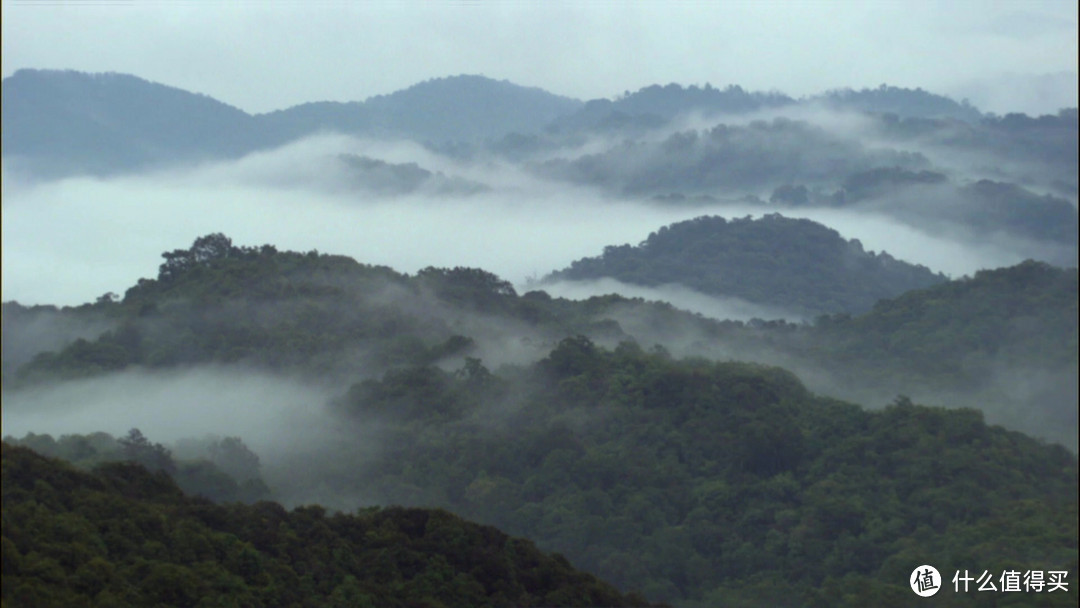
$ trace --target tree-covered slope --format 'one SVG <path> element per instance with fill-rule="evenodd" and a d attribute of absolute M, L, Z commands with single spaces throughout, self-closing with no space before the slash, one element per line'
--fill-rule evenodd
<path fill-rule="evenodd" d="M 1076 459 L 1066 449 L 985 423 L 977 408 L 1010 407 L 1015 429 L 1026 419 L 1075 410 L 1075 404 L 1041 394 L 1012 396 L 1022 383 L 1002 370 L 1050 370 L 1076 385 L 1076 271 L 1028 263 L 938 285 L 880 302 L 866 314 L 822 316 L 814 325 L 709 320 L 665 306 L 611 295 L 573 303 L 537 291 L 521 295 L 496 276 L 478 269 L 426 269 L 412 276 L 338 256 L 236 246 L 224 235 L 207 235 L 187 249 L 168 252 L 156 278 L 142 280 L 120 299 L 104 297 L 72 314 L 93 314 L 116 325 L 96 339 L 79 339 L 59 351 L 40 353 L 5 381 L 5 417 L 49 384 L 133 368 L 185 369 L 196 364 L 225 364 L 320 378 L 340 390 L 328 407 L 336 433 L 279 459 L 265 477 L 278 499 L 300 505 L 314 495 L 327 507 L 354 510 L 359 502 L 441 507 L 533 540 L 623 589 L 641 589 L 651 599 L 694 605 L 898 605 L 910 599 L 905 580 L 914 566 L 930 562 L 945 572 L 952 568 L 1076 570 Z M 785 363 L 823 394 L 902 394 L 951 408 L 917 406 L 904 397 L 877 413 L 811 393 L 790 371 L 734 360 Z M 678 360 L 654 344 L 710 357 Z M 955 605 L 979 605 L 980 595 L 954 595 Z M 1000 402 L 990 399 L 1006 381 Z"/>
<path fill-rule="evenodd" d="M 347 375 L 364 368 L 381 369 L 398 365 L 426 363 L 483 350 L 485 344 L 516 340 L 552 343 L 570 333 L 611 330 L 611 322 L 597 324 L 582 307 L 562 306 L 540 298 L 520 297 L 510 284 L 483 270 L 462 268 L 446 269 L 427 268 L 410 277 L 388 268 L 361 264 L 347 257 L 307 252 L 279 252 L 272 246 L 238 247 L 221 233 L 198 238 L 191 248 L 166 252 L 156 279 L 142 279 L 121 298 L 108 294 L 94 304 L 66 311 L 59 318 L 101 318 L 111 328 L 93 339 L 78 338 L 61 348 L 18 325 L 35 319 L 33 311 L 12 303 L 5 304 L 5 323 L 10 319 L 14 335 L 25 339 L 4 346 L 31 358 L 9 376 L 17 384 L 99 374 L 135 366 L 158 368 L 205 363 L 242 363 L 276 371 L 289 370 L 324 376 Z"/>
<path fill-rule="evenodd" d="M 922 366 L 938 368 L 950 360 L 957 370 L 964 365 L 975 365 L 977 358 L 1004 357 L 1003 365 L 1052 365 L 1075 364 L 1077 359 L 1078 303 L 1078 278 L 1077 268 L 1065 269 L 1030 260 L 1012 267 L 980 271 L 971 276 L 908 292 L 894 298 L 880 300 L 869 312 L 859 316 L 837 315 L 819 320 L 819 332 L 843 340 L 852 350 L 843 349 L 851 360 L 887 360 L 890 367 Z"/>
<path fill-rule="evenodd" d="M 725 116 L 704 120 L 691 114 L 669 124 L 655 114 L 626 115 L 609 108 L 617 102 L 590 102 L 581 114 L 594 113 L 592 129 L 604 131 L 601 139 L 583 125 L 528 138 L 507 138 L 492 147 L 492 152 L 522 163 L 543 178 L 599 188 L 611 194 L 687 205 L 699 201 L 737 200 L 755 201 L 767 208 L 762 198 L 771 198 L 773 210 L 790 206 L 849 207 L 885 214 L 925 231 L 955 236 L 957 232 L 997 239 L 1003 234 L 1039 242 L 1049 240 L 1069 246 L 1065 252 L 1047 261 L 1074 260 L 1077 228 L 1076 110 L 1041 117 L 931 118 L 955 111 L 978 114 L 974 109 L 923 93 L 909 95 L 890 92 L 835 93 L 823 111 L 810 104 L 783 107 L 781 117 L 744 121 Z M 890 100 L 879 110 L 871 110 L 879 93 Z"/>
<path fill-rule="evenodd" d="M 980 412 L 916 406 L 904 397 L 878 413 L 811 394 L 787 371 L 758 365 L 673 359 L 626 343 L 609 352 L 582 338 L 569 338 L 533 367 L 489 371 L 475 360 L 455 374 L 428 367 L 401 371 L 355 385 L 336 407 L 360 429 L 372 419 L 384 422 L 385 447 L 377 457 L 357 458 L 363 465 L 320 478 L 325 485 L 370 488 L 385 502 L 441 506 L 530 538 L 624 588 L 641 588 L 648 597 L 693 606 L 764 604 L 779 606 L 901 605 L 908 600 L 907 577 L 915 566 L 929 561 L 945 573 L 965 567 L 1076 570 L 1077 464 L 1066 450 L 984 423 Z M 945 605 L 982 605 L 980 596 L 959 594 Z M 858 590 L 844 600 L 838 592 L 846 586 Z M 1069 597 L 1049 597 L 1066 605 Z"/>
<path fill-rule="evenodd" d="M 792 219 L 773 214 L 755 220 L 750 218 L 727 220 L 721 217 L 703 217 L 661 228 L 636 247 L 628 245 L 606 247 L 602 256 L 575 261 L 569 268 L 550 274 L 548 279 L 582 280 L 609 277 L 630 283 L 652 286 L 678 282 L 703 293 L 738 297 L 755 303 L 776 306 L 809 316 L 833 312 L 864 312 L 880 299 L 944 281 L 944 276 L 936 275 L 926 268 L 899 261 L 884 253 L 865 252 L 858 241 L 844 239 L 834 230 L 806 219 Z"/>
<path fill-rule="evenodd" d="M 760 365 L 676 359 L 626 343 L 608 351 L 581 337 L 567 339 L 535 365 L 489 370 L 473 358 L 455 373 L 428 366 L 402 368 L 356 384 L 333 405 L 343 435 L 311 448 L 313 458 L 289 464 L 288 483 L 275 489 L 295 497 L 316 486 L 323 495 L 344 497 L 334 508 L 356 509 L 348 499 L 359 488 L 376 503 L 439 507 L 527 538 L 617 586 L 680 605 L 899 606 L 910 600 L 907 578 L 915 566 L 929 562 L 947 575 L 955 570 L 1077 570 L 1077 464 L 1074 454 L 983 422 L 979 412 L 918 406 L 903 398 L 878 413 L 810 394 L 790 372 Z M 5 592 L 59 600 L 88 587 L 94 593 L 122 593 L 136 605 L 152 594 L 233 593 L 255 605 L 284 605 L 326 595 L 369 595 L 378 606 L 399 600 L 377 584 L 394 579 L 393 592 L 476 606 L 503 586 L 453 557 L 504 551 L 511 541 L 499 540 L 496 548 L 469 550 L 476 533 L 443 530 L 460 520 L 443 513 L 388 510 L 332 517 L 310 506 L 289 514 L 267 503 L 222 508 L 183 499 L 171 482 L 125 465 L 105 465 L 91 482 L 67 469 L 55 474 L 34 455 L 30 474 L 9 466 L 4 445 Z M 1068 594 L 994 596 L 945 592 L 944 605 L 1070 605 Z M 419 555 L 449 538 L 454 552 L 444 560 Z M 583 604 L 607 605 L 595 583 L 565 575 L 592 588 Z M 101 483 L 120 489 L 127 502 L 101 496 Z M 153 583 L 152 588 L 124 586 L 134 575 Z M 548 597 L 538 605 L 575 605 L 573 601 Z M 151 504 L 131 506 L 151 493 Z M 477 576 L 485 592 L 467 581 Z M 499 565 L 500 577 L 515 569 Z M 30 535 L 26 529 L 55 531 Z"/>
<path fill-rule="evenodd" d="M 526 133 L 538 132 L 556 118 L 575 111 L 583 105 L 578 100 L 556 95 L 535 87 L 526 87 L 477 75 L 459 75 L 451 77 L 432 79 L 391 94 L 372 97 L 364 103 L 378 117 L 386 130 L 419 141 L 475 141 L 499 137 L 511 132 Z"/>
<path fill-rule="evenodd" d="M 647 604 L 572 568 L 563 557 L 541 553 L 528 541 L 510 537 L 493 528 L 472 524 L 443 511 L 394 508 L 363 510 L 355 515 L 329 514 L 318 505 L 288 511 L 273 503 L 221 506 L 184 496 L 167 476 L 151 474 L 137 464 L 110 464 L 88 473 L 3 443 L 3 603 L 9 606 L 340 606 L 643 606 Z"/>
<path fill-rule="evenodd" d="M 257 116 L 260 125 L 287 140 L 320 132 L 335 132 L 383 138 L 402 138 L 437 144 L 448 142 L 478 142 L 512 133 L 530 133 L 538 131 L 557 117 L 573 112 L 582 105 L 580 101 L 552 94 L 540 89 L 474 75 L 461 75 L 429 80 L 389 94 L 374 96 L 362 102 L 320 102 L 308 103 Z"/>
<path fill-rule="evenodd" d="M 986 162 L 988 155 L 1000 169 L 1018 162 L 1028 178 L 1042 176 L 1046 183 L 1059 193 L 1075 199 L 1077 193 L 1078 117 L 1077 108 L 1068 108 L 1051 115 L 1034 116 L 1012 113 L 1001 117 L 987 116 L 976 123 L 921 117 L 902 117 L 895 114 L 884 114 L 875 121 L 875 130 L 880 136 L 901 144 L 914 143 L 946 149 L 953 155 Z"/>
<path fill-rule="evenodd" d="M 919 89 L 910 89 L 883 85 L 876 89 L 849 90 L 834 90 L 802 100 L 796 100 L 782 93 L 747 91 L 735 84 L 720 89 L 710 85 L 686 87 L 673 83 L 664 86 L 654 84 L 632 92 L 628 91 L 612 100 L 603 99 L 591 100 L 579 111 L 555 121 L 552 128 L 560 131 L 575 130 L 603 130 L 651 123 L 655 126 L 675 118 L 690 115 L 719 116 L 780 109 L 789 111 L 802 106 L 821 104 L 836 110 L 874 114 L 888 114 L 926 119 L 952 119 L 976 124 L 983 115 L 967 102 L 959 103 L 947 97 Z"/>
<path fill-rule="evenodd" d="M 695 114 L 709 116 L 746 113 L 795 105 L 795 100 L 781 93 L 750 92 L 734 84 L 722 89 L 715 88 L 708 84 L 703 87 L 693 86 L 686 87 L 673 83 L 665 86 L 651 85 L 632 93 L 628 91 L 613 100 L 605 99 L 590 100 L 577 111 L 554 120 L 549 129 L 553 133 L 567 134 L 577 132 L 627 132 L 642 128 L 657 127 L 679 117 Z"/>
<path fill-rule="evenodd" d="M 786 341 L 784 348 L 793 357 L 814 363 L 814 369 L 827 371 L 829 382 L 848 398 L 863 400 L 870 394 L 907 393 L 939 403 L 960 403 L 983 410 L 996 422 L 1062 443 L 1075 450 L 1077 438 L 1078 269 L 1060 269 L 1041 262 L 1028 261 L 1012 267 L 990 270 L 878 302 L 871 311 L 859 316 L 837 315 L 822 318 L 800 339 Z"/>
<path fill-rule="evenodd" d="M 578 302 L 552 297 L 540 290 L 519 295 L 510 284 L 480 269 L 426 269 L 412 276 L 333 255 L 279 251 L 272 247 L 236 247 L 224 235 L 207 235 L 189 249 L 167 252 L 157 278 L 141 280 L 119 300 L 104 296 L 95 303 L 67 309 L 4 304 L 4 390 L 136 368 L 160 369 L 203 364 L 241 364 L 275 372 L 297 373 L 347 383 L 411 365 L 461 366 L 466 356 L 504 364 L 539 360 L 564 337 L 580 334 L 608 347 L 629 339 L 648 346 L 658 343 L 676 353 L 772 363 L 797 371 L 816 391 L 868 404 L 882 404 L 904 393 L 925 402 L 982 409 L 993 421 L 1075 447 L 1077 272 L 1033 262 L 943 283 L 879 302 L 862 315 L 826 315 L 810 325 L 758 321 L 747 323 L 704 318 L 664 304 L 611 295 Z M 939 278 L 881 255 L 871 255 L 827 229 L 805 221 L 769 218 L 726 223 L 794 228 L 816 238 L 769 238 L 743 245 L 733 239 L 719 239 L 717 252 L 734 243 L 740 246 L 728 258 L 744 260 L 734 270 L 745 275 L 737 289 L 773 288 L 777 252 L 753 250 L 771 239 L 796 260 L 781 293 L 809 285 L 811 295 L 868 297 L 864 290 L 874 285 L 860 276 L 885 277 L 894 269 Z M 656 271 L 665 283 L 695 268 L 683 246 L 705 257 L 713 243 L 694 234 L 670 240 L 672 229 L 650 237 L 672 253 L 655 258 L 667 265 L 623 266 L 622 281 L 635 281 L 634 272 Z M 643 249 L 625 246 L 591 262 L 603 265 L 607 260 L 636 261 Z M 706 238 L 715 219 L 679 225 L 679 233 L 699 227 Z M 809 248 L 835 262 L 808 268 Z M 828 280 L 847 292 L 828 294 Z"/>
<path fill-rule="evenodd" d="M 940 232 L 950 227 L 976 234 L 988 235 L 1003 234 L 1044 242 L 1061 243 L 1074 251 L 1077 243 L 1078 216 L 1075 204 L 1064 198 L 1047 194 L 1040 195 L 1017 184 L 983 179 L 965 184 L 955 183 L 942 173 L 931 171 L 910 171 L 892 165 L 849 174 L 835 191 L 827 192 L 789 183 L 775 189 L 770 198 L 770 203 L 794 207 L 811 206 L 862 208 L 881 210 L 912 225 Z"/>

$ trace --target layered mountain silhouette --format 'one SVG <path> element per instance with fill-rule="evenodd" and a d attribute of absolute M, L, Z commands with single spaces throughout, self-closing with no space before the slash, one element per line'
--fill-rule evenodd
<path fill-rule="evenodd" d="M 410 139 L 422 142 L 473 141 L 511 133 L 536 131 L 559 116 L 576 111 L 582 102 L 542 91 L 480 76 L 458 76 L 427 81 L 401 91 L 362 102 L 316 102 L 255 116 L 208 97 L 123 74 L 87 74 L 73 71 L 21 70 L 3 81 L 3 154 L 12 165 L 46 177 L 73 174 L 108 174 L 183 162 L 234 157 L 323 132 Z"/>
<path fill-rule="evenodd" d="M 2 82 L 2 143 L 5 160 L 16 168 L 25 167 L 47 176 L 77 173 L 103 174 L 183 161 L 237 156 L 274 142 L 258 127 L 254 118 L 240 110 L 208 97 L 123 74 L 88 74 L 71 71 L 20 70 Z"/>
<path fill-rule="evenodd" d="M 430 80 L 391 94 L 372 97 L 364 102 L 321 102 L 304 104 L 257 117 L 271 131 L 289 137 L 299 137 L 318 131 L 330 131 L 379 136 L 402 137 L 424 142 L 471 141 L 501 136 L 511 132 L 531 132 L 539 130 L 557 117 L 575 111 L 583 104 L 579 101 L 555 95 L 537 88 L 529 88 L 480 76 L 464 75 Z"/>
<path fill-rule="evenodd" d="M 902 117 L 943 118 L 976 121 L 982 116 L 974 107 L 923 91 L 890 87 L 860 91 L 842 90 L 798 101 L 778 92 L 751 92 L 738 87 L 653 85 L 617 98 L 583 102 L 544 91 L 476 75 L 463 75 L 429 80 L 396 92 L 353 102 L 317 101 L 255 116 L 206 96 L 120 73 L 88 74 L 69 70 L 20 70 L 3 80 L 3 152 L 11 170 L 22 168 L 43 177 L 83 174 L 105 175 L 163 165 L 234 157 L 326 131 L 372 137 L 403 138 L 430 144 L 469 143 L 496 140 L 511 134 L 631 129 L 658 126 L 683 113 L 734 114 L 806 103 L 825 103 L 831 107 L 876 113 L 896 112 Z"/>

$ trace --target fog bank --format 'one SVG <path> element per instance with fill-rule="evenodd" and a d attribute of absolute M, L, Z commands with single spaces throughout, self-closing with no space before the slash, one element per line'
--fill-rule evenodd
<path fill-rule="evenodd" d="M 156 277 L 161 252 L 189 247 L 197 236 L 223 231 L 239 245 L 273 244 L 280 249 L 333 253 L 411 273 L 428 266 L 484 268 L 516 284 L 545 275 L 582 257 L 599 255 L 607 245 L 638 244 L 662 226 L 706 214 L 740 217 L 773 212 L 816 220 L 837 229 L 845 238 L 858 238 L 865 247 L 957 277 L 981 269 L 1013 264 L 1042 251 L 1039 243 L 981 241 L 950 234 L 929 234 L 881 214 L 865 211 L 802 208 L 790 210 L 749 202 L 717 201 L 678 205 L 616 199 L 587 188 L 545 182 L 494 162 L 459 162 L 436 155 L 409 143 L 386 143 L 328 135 L 234 161 L 112 179 L 79 178 L 31 184 L 3 172 L 3 300 L 75 306 L 111 291 L 121 294 L 143 277 Z M 418 191 L 398 196 L 374 196 L 337 160 L 341 153 L 361 154 L 390 163 L 414 162 L 425 171 L 483 183 L 488 191 L 467 196 L 442 196 Z"/>

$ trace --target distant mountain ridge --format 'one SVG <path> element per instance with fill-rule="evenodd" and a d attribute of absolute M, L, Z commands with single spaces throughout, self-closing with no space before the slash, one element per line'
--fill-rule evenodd
<path fill-rule="evenodd" d="M 875 89 L 837 89 L 799 100 L 777 91 L 753 92 L 736 85 L 730 85 L 722 89 L 710 85 L 686 87 L 673 83 L 664 86 L 652 85 L 632 93 L 628 92 L 615 99 L 599 99 L 588 101 L 580 111 L 556 121 L 556 128 L 583 128 L 602 130 L 630 125 L 642 127 L 654 126 L 681 115 L 694 112 L 706 115 L 739 114 L 793 106 L 821 104 L 834 109 L 879 114 L 892 114 L 902 118 L 949 119 L 973 123 L 982 119 L 984 114 L 966 101 L 960 102 L 922 90 L 882 85 Z"/>
<path fill-rule="evenodd" d="M 707 84 L 703 87 L 692 86 L 686 87 L 673 83 L 665 86 L 651 85 L 633 93 L 628 92 L 614 100 L 598 99 L 587 102 L 581 110 L 556 121 L 552 127 L 556 129 L 581 129 L 604 130 L 634 125 L 641 127 L 655 126 L 682 114 L 693 112 L 705 114 L 733 114 L 792 105 L 798 102 L 785 94 L 773 92 L 769 93 L 749 92 L 736 85 L 718 89 Z"/>
<path fill-rule="evenodd" d="M 836 89 L 809 99 L 813 101 L 819 101 L 829 106 L 847 110 L 853 110 L 879 114 L 893 114 L 902 118 L 913 117 L 962 120 L 969 123 L 978 121 L 985 116 L 966 100 L 958 102 L 950 98 L 925 91 L 920 88 L 909 89 L 882 84 L 877 89 Z"/>
<path fill-rule="evenodd" d="M 267 114 L 254 115 L 207 97 L 121 73 L 89 74 L 72 71 L 23 69 L 3 81 L 2 130 L 4 155 L 14 166 L 47 177 L 72 174 L 109 174 L 180 162 L 232 158 L 322 132 L 332 132 L 375 137 L 403 137 L 423 142 L 470 141 L 539 129 L 558 116 L 575 111 L 582 102 L 542 91 L 480 76 L 457 76 L 426 81 L 404 90 L 360 102 L 314 102 Z"/>
<path fill-rule="evenodd" d="M 111 174 L 161 165 L 234 157 L 326 131 L 374 137 L 406 138 L 432 144 L 494 140 L 510 134 L 536 133 L 548 128 L 573 130 L 657 125 L 685 112 L 738 113 L 810 102 L 820 99 L 795 100 L 779 92 L 748 92 L 735 85 L 724 88 L 671 85 L 646 87 L 613 100 L 601 99 L 586 102 L 474 74 L 432 79 L 389 94 L 351 102 L 313 102 L 255 116 L 209 97 L 121 73 L 90 74 L 67 70 L 21 70 L 3 80 L 3 152 L 12 167 L 48 177 L 75 174 Z M 977 120 L 981 115 L 974 108 L 924 91 L 884 87 L 875 90 L 831 92 L 819 97 L 831 105 L 866 112 L 899 112 L 899 116 Z"/>
<path fill-rule="evenodd" d="M 103 173 L 206 158 L 234 157 L 270 143 L 260 132 L 254 118 L 241 110 L 208 97 L 123 74 L 89 74 L 72 71 L 20 70 L 4 80 L 2 88 L 2 143 L 5 160 L 17 159 L 46 174 Z"/>
<path fill-rule="evenodd" d="M 529 88 L 476 75 L 461 75 L 429 80 L 387 95 L 374 96 L 363 102 L 324 102 L 308 103 L 255 117 L 273 131 L 295 137 L 322 130 L 371 135 L 406 137 L 419 141 L 471 141 L 502 136 L 511 132 L 536 132 L 560 115 L 575 111 L 582 105 L 580 101 L 555 95 L 537 88 Z"/>

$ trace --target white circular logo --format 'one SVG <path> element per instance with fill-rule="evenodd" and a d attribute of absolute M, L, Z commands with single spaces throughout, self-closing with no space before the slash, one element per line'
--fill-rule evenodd
<path fill-rule="evenodd" d="M 922 597 L 929 597 L 934 595 L 940 590 L 942 582 L 939 571 L 934 567 L 927 565 L 922 565 L 914 569 L 910 577 L 910 585 L 912 590 L 918 595 Z"/>

